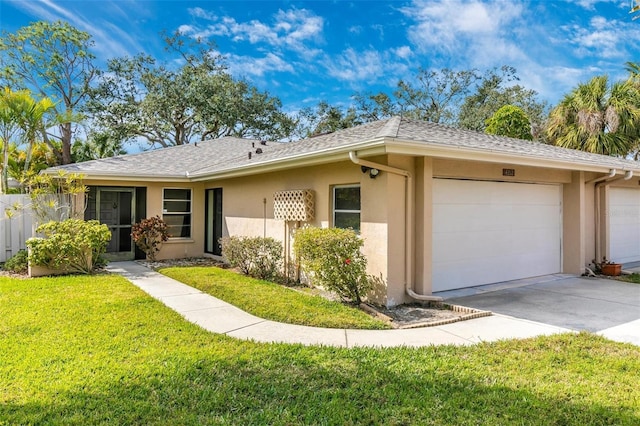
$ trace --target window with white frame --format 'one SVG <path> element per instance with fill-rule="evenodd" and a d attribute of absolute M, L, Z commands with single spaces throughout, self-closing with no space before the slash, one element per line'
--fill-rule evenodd
<path fill-rule="evenodd" d="M 339 228 L 350 228 L 358 232 L 360 231 L 360 215 L 361 211 L 360 194 L 360 185 L 341 185 L 333 187 L 333 226 Z"/>
<path fill-rule="evenodd" d="M 192 214 L 191 207 L 192 193 L 190 189 L 176 188 L 164 188 L 163 193 L 163 219 L 167 224 L 169 236 L 172 238 L 191 238 L 191 218 Z"/>

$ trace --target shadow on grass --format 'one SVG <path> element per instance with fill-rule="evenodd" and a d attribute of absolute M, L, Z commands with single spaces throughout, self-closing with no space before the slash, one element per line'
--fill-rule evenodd
<path fill-rule="evenodd" d="M 146 424 L 386 424 L 496 425 L 515 424 L 542 425 L 640 425 L 640 350 L 636 347 L 614 343 L 590 334 L 571 334 L 466 347 L 448 347 L 373 349 L 351 349 L 245 342 L 203 331 L 119 277 L 100 276 L 41 279 L 28 282 L 0 281 L 0 424 Z"/>
<path fill-rule="evenodd" d="M 423 368 L 416 372 L 402 360 L 406 356 L 425 356 L 418 350 L 390 350 L 391 357 L 381 357 L 393 363 L 385 367 L 381 358 L 374 356 L 368 351 L 291 347 L 280 345 L 247 345 L 246 352 L 233 359 L 204 358 L 190 362 L 186 359 L 174 358 L 161 369 L 145 376 L 123 378 L 113 383 L 87 383 L 86 388 L 49 395 L 51 402 L 20 405 L 0 404 L 0 419 L 8 424 L 263 424 L 475 424 L 588 425 L 640 425 L 637 405 L 615 408 L 593 403 L 567 390 L 563 396 L 544 395 L 494 382 L 491 378 L 482 378 L 473 372 L 451 369 L 455 362 L 439 371 Z"/>

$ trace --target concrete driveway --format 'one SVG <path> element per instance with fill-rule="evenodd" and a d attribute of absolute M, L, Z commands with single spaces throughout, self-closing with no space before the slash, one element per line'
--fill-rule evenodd
<path fill-rule="evenodd" d="M 495 313 L 529 320 L 580 331 L 584 330 L 594 332 L 618 341 L 628 342 L 640 345 L 640 285 L 605 279 L 577 277 L 569 275 L 558 274 L 547 276 L 437 293 L 437 295 L 444 297 L 446 302 L 491 311 Z"/>

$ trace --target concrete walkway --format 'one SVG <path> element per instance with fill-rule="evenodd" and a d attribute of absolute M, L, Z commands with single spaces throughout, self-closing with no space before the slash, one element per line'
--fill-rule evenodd
<path fill-rule="evenodd" d="M 225 334 L 232 337 L 260 342 L 274 342 L 309 345 L 320 345 L 344 347 L 358 347 L 362 346 L 377 347 L 410 346 L 414 347 L 445 344 L 468 345 L 486 341 L 493 341 L 512 338 L 524 338 L 573 331 L 568 329 L 502 315 L 495 315 L 439 326 L 399 330 L 368 330 L 332 329 L 285 324 L 256 317 L 212 296 L 149 269 L 135 262 L 113 262 L 107 268 L 110 272 L 120 274 L 147 293 L 179 313 L 187 320 L 215 333 Z"/>

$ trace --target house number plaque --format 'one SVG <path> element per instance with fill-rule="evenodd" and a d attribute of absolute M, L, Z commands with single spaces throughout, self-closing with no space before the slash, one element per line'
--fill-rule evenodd
<path fill-rule="evenodd" d="M 515 175 L 515 169 L 506 169 L 506 168 L 502 170 L 502 172 L 503 176 L 507 176 L 514 177 Z"/>

